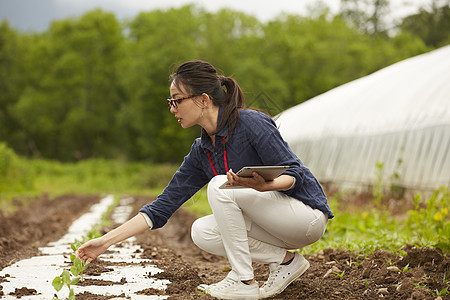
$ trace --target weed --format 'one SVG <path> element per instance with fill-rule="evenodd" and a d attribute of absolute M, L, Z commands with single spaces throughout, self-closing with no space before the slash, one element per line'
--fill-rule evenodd
<path fill-rule="evenodd" d="M 362 262 L 360 261 L 358 261 L 358 258 L 356 261 L 351 258 L 347 261 L 346 260 L 346 264 L 351 267 L 353 265 L 357 267 L 360 265 L 361 265 Z"/>
<path fill-rule="evenodd" d="M 381 204 L 381 201 L 385 195 L 386 189 L 387 184 L 389 183 L 389 188 L 390 196 L 399 199 L 403 197 L 405 189 L 400 183 L 400 172 L 398 171 L 401 167 L 403 161 L 400 157 L 397 162 L 393 172 L 389 177 L 388 182 L 386 182 L 385 175 L 384 166 L 384 162 L 376 161 L 374 175 L 375 175 L 373 195 L 374 197 L 374 202 L 377 207 Z"/>
<path fill-rule="evenodd" d="M 342 280 L 345 272 L 345 270 L 340 273 L 336 272 L 332 272 L 337 275 L 338 275 L 341 280 Z"/>
<path fill-rule="evenodd" d="M 408 272 L 409 270 L 409 264 L 407 264 L 404 268 L 403 266 L 402 272 Z"/>
<path fill-rule="evenodd" d="M 448 287 L 447 287 L 443 288 L 443 289 L 439 291 L 437 288 L 435 291 L 437 296 L 446 296 L 450 295 L 450 293 L 448 289 Z"/>
<path fill-rule="evenodd" d="M 425 289 L 428 289 L 429 290 L 427 286 L 425 284 L 417 283 L 413 282 L 413 284 L 414 286 L 419 288 L 427 290 Z"/>
<path fill-rule="evenodd" d="M 375 177 L 374 190 L 373 195 L 374 193 L 374 203 L 378 206 L 380 205 L 381 201 L 384 196 L 385 183 L 384 182 L 384 163 L 378 161 L 376 162 L 375 171 Z"/>
<path fill-rule="evenodd" d="M 404 195 L 405 191 L 404 187 L 400 185 L 400 174 L 398 170 L 399 170 L 403 162 L 404 161 L 400 158 L 397 160 L 397 164 L 393 173 L 391 174 L 390 179 L 390 190 L 391 196 L 392 196 L 397 199 L 401 199 Z"/>
<path fill-rule="evenodd" d="M 387 261 L 387 266 L 392 266 L 395 264 L 392 262 L 392 258 L 388 258 Z"/>
<path fill-rule="evenodd" d="M 421 194 L 416 194 L 413 202 L 414 206 L 413 210 L 408 211 L 409 216 L 407 220 L 407 225 L 411 231 L 416 232 L 419 241 L 422 241 L 424 245 L 434 243 L 434 246 L 448 252 L 450 249 L 450 245 L 447 237 L 450 236 L 450 223 L 447 217 L 450 204 L 450 193 L 447 187 L 441 187 L 435 190 L 430 198 L 423 202 Z"/>

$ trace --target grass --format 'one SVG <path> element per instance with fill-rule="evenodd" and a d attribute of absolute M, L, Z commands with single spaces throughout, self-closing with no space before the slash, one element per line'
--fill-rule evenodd
<path fill-rule="evenodd" d="M 44 193 L 54 196 L 65 194 L 112 194 L 116 196 L 129 195 L 156 195 L 160 193 L 177 169 L 177 165 L 135 163 L 98 159 L 66 164 L 53 161 L 37 160 L 23 160 L 0 144 L 0 163 L 3 167 L 0 177 L 0 210 L 10 210 L 15 208 L 14 199 L 19 199 L 23 202 L 32 201 L 32 197 Z M 368 254 L 378 248 L 401 253 L 401 247 L 408 243 L 414 243 L 419 246 L 428 246 L 450 251 L 450 216 L 447 211 L 450 206 L 450 194 L 448 188 L 441 187 L 428 197 L 416 194 L 411 204 L 413 208 L 405 212 L 401 218 L 395 216 L 380 204 L 383 195 L 380 190 L 372 199 L 372 205 L 367 205 L 351 211 L 341 205 L 344 194 L 336 194 L 328 198 L 335 217 L 329 221 L 325 235 L 317 242 L 303 249 L 303 253 L 315 253 L 326 248 L 340 248 Z M 211 213 L 206 195 L 206 190 L 204 187 L 182 206 L 201 217 Z"/>
<path fill-rule="evenodd" d="M 403 254 L 401 248 L 408 243 L 415 244 L 420 247 L 428 246 L 450 252 L 449 240 L 450 232 L 450 222 L 447 208 L 450 203 L 450 192 L 445 186 L 435 190 L 430 197 L 425 199 L 419 194 L 415 195 L 414 208 L 406 211 L 400 216 L 395 216 L 383 206 L 375 205 L 369 209 L 361 209 L 357 211 L 344 211 L 339 208 L 339 200 L 341 196 L 331 198 L 330 204 L 336 216 L 329 221 L 326 232 L 322 239 L 303 250 L 307 252 L 317 252 L 325 248 L 342 248 L 361 253 L 371 253 L 376 249 L 383 249 Z"/>
<path fill-rule="evenodd" d="M 32 159 L 34 160 L 22 160 L 21 165 L 27 165 L 27 182 L 32 182 L 26 186 L 8 185 L 0 186 L 0 210 L 10 210 L 15 208 L 13 199 L 19 199 L 24 204 L 35 196 L 45 193 L 54 196 L 66 194 L 112 194 L 117 196 L 126 195 L 154 195 L 160 193 L 176 170 L 178 166 L 167 164 L 152 164 L 124 162 L 113 160 L 97 159 L 87 160 L 76 163 L 62 163 L 54 161 Z M 10 181 L 14 181 L 13 177 Z"/>
<path fill-rule="evenodd" d="M 154 193 L 157 190 L 161 190 L 168 182 L 176 169 L 176 166 L 166 164 L 156 165 L 140 163 L 130 163 L 111 160 L 96 159 L 83 161 L 77 163 L 67 164 L 38 160 L 32 161 L 32 165 L 35 177 L 35 186 L 38 186 L 40 190 L 59 194 L 76 193 L 106 193 L 121 194 L 126 193 L 131 194 L 135 193 L 146 194 Z"/>

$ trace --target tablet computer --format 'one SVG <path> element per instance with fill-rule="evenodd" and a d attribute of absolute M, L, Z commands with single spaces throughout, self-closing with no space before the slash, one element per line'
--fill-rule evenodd
<path fill-rule="evenodd" d="M 252 172 L 256 172 L 261 176 L 267 181 L 268 181 L 272 180 L 279 176 L 289 168 L 289 166 L 247 166 L 245 167 L 244 167 L 236 173 L 236 175 L 244 177 L 252 177 Z M 220 186 L 220 188 L 244 188 L 241 186 L 236 186 L 226 187 L 226 184 L 228 184 L 228 180 L 225 183 Z"/>

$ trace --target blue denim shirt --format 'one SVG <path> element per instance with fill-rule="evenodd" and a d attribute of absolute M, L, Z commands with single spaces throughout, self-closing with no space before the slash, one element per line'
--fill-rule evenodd
<path fill-rule="evenodd" d="M 228 167 L 236 172 L 245 166 L 276 165 L 287 165 L 291 167 L 283 173 L 296 177 L 295 186 L 289 190 L 281 192 L 299 200 L 310 206 L 323 212 L 330 218 L 334 216 L 330 209 L 326 197 L 320 184 L 310 171 L 291 150 L 288 145 L 282 138 L 273 120 L 268 116 L 255 110 L 241 109 L 239 120 L 230 138 L 226 143 L 226 152 Z M 162 227 L 177 209 L 215 176 L 208 157 L 207 148 L 210 152 L 211 159 L 218 174 L 226 174 L 224 155 L 223 137 L 229 132 L 226 125 L 222 130 L 215 135 L 215 149 L 212 145 L 209 136 L 202 131 L 201 137 L 195 140 L 189 153 L 165 189 L 151 204 L 143 206 L 140 211 L 148 215 L 153 224 L 153 229 Z M 219 109 L 218 125 L 219 124 L 223 109 Z"/>

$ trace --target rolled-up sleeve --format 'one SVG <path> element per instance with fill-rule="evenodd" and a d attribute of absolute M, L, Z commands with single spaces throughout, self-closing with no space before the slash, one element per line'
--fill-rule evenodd
<path fill-rule="evenodd" d="M 185 157 L 183 162 L 180 167 L 174 175 L 171 180 L 162 193 L 158 196 L 156 200 L 149 204 L 142 207 L 140 212 L 145 213 L 150 219 L 153 225 L 152 229 L 156 229 L 164 226 L 173 213 L 185 202 L 189 199 L 208 182 L 208 178 L 197 161 L 199 148 L 197 140 L 193 145 L 189 154 Z"/>

